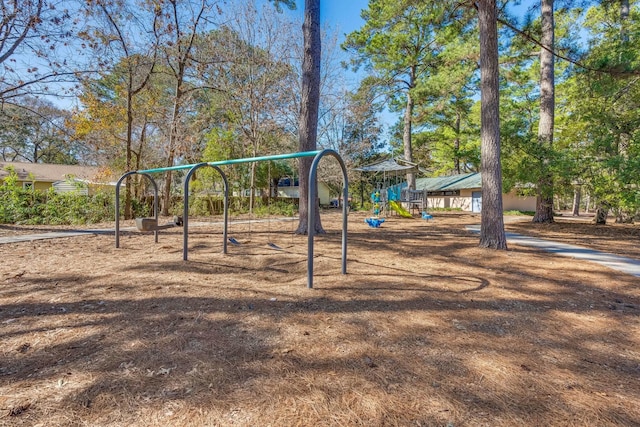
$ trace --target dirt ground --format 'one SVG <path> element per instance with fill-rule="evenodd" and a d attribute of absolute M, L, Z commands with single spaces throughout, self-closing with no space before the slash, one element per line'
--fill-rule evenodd
<path fill-rule="evenodd" d="M 333 211 L 321 215 L 328 234 L 316 237 L 314 289 L 306 289 L 307 237 L 292 235 L 295 223 L 270 221 L 259 224 L 230 224 L 230 235 L 241 242 L 222 255 L 221 226 L 213 223 L 189 229 L 189 261 L 182 261 L 182 231 L 176 228 L 161 232 L 157 245 L 149 233 L 124 232 L 119 249 L 115 249 L 113 235 L 101 234 L 1 245 L 0 278 L 0 425 L 25 426 L 639 426 L 640 418 L 640 279 L 591 263 L 512 244 L 506 252 L 478 248 L 478 235 L 465 230 L 464 225 L 480 223 L 478 215 L 436 212 L 434 220 L 390 218 L 377 230 L 364 224 L 364 212 L 349 215 L 348 275 L 340 274 L 340 213 Z M 506 219 L 508 231 L 560 240 L 640 259 L 640 227 L 633 225 L 594 226 L 586 221 L 560 218 L 553 225 L 532 225 L 528 217 Z M 43 227 L 0 226 L 0 236 L 43 231 Z M 270 249 L 268 242 L 276 243 L 282 250 Z"/>

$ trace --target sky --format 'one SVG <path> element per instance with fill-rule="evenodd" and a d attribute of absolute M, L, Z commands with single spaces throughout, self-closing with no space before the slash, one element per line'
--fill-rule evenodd
<path fill-rule="evenodd" d="M 323 24 L 327 25 L 336 32 L 339 38 L 337 43 L 341 43 L 345 40 L 345 35 L 360 28 L 365 23 L 360 15 L 362 10 L 367 8 L 368 4 L 368 0 L 320 0 L 320 8 L 321 20 Z M 295 11 L 289 11 L 285 6 L 283 9 L 284 13 L 290 13 L 300 18 L 302 17 L 304 10 L 304 0 L 296 0 L 297 8 Z M 521 0 L 519 7 L 514 8 L 514 12 L 522 15 L 530 4 L 540 0 Z M 349 85 L 357 84 L 360 78 L 345 69 L 345 73 L 352 74 L 345 77 Z M 383 119 L 386 125 L 391 125 L 396 120 L 396 116 L 386 112 Z"/>
<path fill-rule="evenodd" d="M 367 8 L 368 4 L 368 0 L 320 0 L 320 10 L 322 24 L 327 24 L 339 34 L 339 43 L 344 42 L 345 35 L 362 27 L 364 21 L 361 17 L 361 11 Z M 522 0 L 510 2 L 509 10 L 517 16 L 524 16 L 526 12 L 532 4 L 539 3 L 539 0 Z M 381 116 L 382 123 L 388 127 L 392 126 L 399 116 L 386 111 Z M 293 13 L 302 15 L 304 8 L 304 0 L 297 0 L 298 9 Z M 347 78 L 348 81 L 358 81 L 357 77 L 353 79 Z"/>
<path fill-rule="evenodd" d="M 353 31 L 361 27 L 364 22 L 360 16 L 361 10 L 366 9 L 368 4 L 368 0 L 320 0 L 320 10 L 321 20 L 323 24 L 327 24 L 333 29 L 337 31 L 340 36 L 340 42 L 344 40 L 344 35 Z M 282 7 L 285 13 L 290 13 L 297 17 L 302 18 L 304 10 L 304 0 L 296 0 L 297 9 L 293 11 L 289 11 L 286 7 Z"/>
<path fill-rule="evenodd" d="M 360 16 L 361 10 L 366 9 L 368 4 L 368 0 L 321 0 L 321 18 L 322 22 L 327 23 L 338 31 L 341 36 L 356 30 L 361 27 L 364 22 Z"/>
<path fill-rule="evenodd" d="M 338 34 L 339 38 L 338 42 L 341 43 L 345 40 L 345 35 L 361 27 L 365 23 L 360 17 L 361 10 L 367 8 L 368 0 L 320 0 L 321 4 L 321 19 L 323 24 L 327 24 Z M 50 100 L 62 108 L 72 108 L 75 104 L 77 100 L 72 99 L 54 98 Z M 283 8 L 284 13 L 289 13 L 301 18 L 304 11 L 304 0 L 297 0 L 297 9 L 294 11 L 289 11 L 285 6 Z M 360 80 L 354 77 L 347 80 L 351 82 L 355 82 Z"/>
<path fill-rule="evenodd" d="M 323 23 L 328 23 L 337 30 L 341 36 L 351 32 L 361 27 L 364 23 L 360 16 L 361 10 L 366 9 L 368 5 L 368 0 L 321 0 L 321 19 Z M 518 16 L 523 16 L 532 4 L 537 4 L 540 0 L 520 0 L 518 5 L 515 1 L 511 2 L 509 9 Z M 304 0 L 299 0 L 298 12 L 302 13 L 304 6 Z"/>

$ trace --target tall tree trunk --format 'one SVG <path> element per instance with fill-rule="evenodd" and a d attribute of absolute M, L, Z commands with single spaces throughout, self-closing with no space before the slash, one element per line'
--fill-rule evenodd
<path fill-rule="evenodd" d="M 588 213 L 590 212 L 591 206 L 591 198 L 589 193 L 588 192 L 586 196 L 585 207 L 585 212 Z"/>
<path fill-rule="evenodd" d="M 595 211 L 595 215 L 594 220 L 595 224 L 602 225 L 606 225 L 608 215 L 610 207 L 609 203 L 603 202 L 599 202 Z"/>
<path fill-rule="evenodd" d="M 175 159 L 178 135 L 178 123 L 180 106 L 180 102 L 182 97 L 181 83 L 179 80 L 176 86 L 174 104 L 172 114 L 169 143 L 169 152 L 167 158 L 166 167 L 172 167 Z M 164 216 L 168 216 L 171 202 L 172 172 L 171 170 L 165 172 L 165 178 L 163 192 L 163 201 L 161 213 Z"/>
<path fill-rule="evenodd" d="M 572 215 L 575 216 L 579 216 L 580 205 L 581 201 L 581 189 L 582 189 L 580 185 L 575 185 L 574 188 L 574 195 L 573 204 Z"/>
<path fill-rule="evenodd" d="M 456 174 L 461 174 L 460 155 L 460 134 L 461 116 L 459 112 L 456 113 L 455 128 L 454 151 L 454 169 Z"/>
<path fill-rule="evenodd" d="M 302 81 L 301 108 L 299 122 L 299 151 L 316 151 L 320 86 L 321 45 L 320 30 L 320 0 L 305 0 L 305 5 L 303 29 L 304 43 L 304 51 L 302 69 Z M 299 223 L 296 234 L 307 234 L 308 210 L 309 197 L 317 201 L 317 193 L 309 195 L 309 175 L 312 158 L 299 158 L 299 175 Z M 315 234 L 325 233 L 320 220 L 318 203 L 313 203 L 315 214 Z"/>
<path fill-rule="evenodd" d="M 504 229 L 502 194 L 502 179 L 500 154 L 499 103 L 499 80 L 497 22 L 497 9 L 496 0 L 478 0 L 478 7 L 480 42 L 481 98 L 481 155 L 482 185 L 482 207 L 480 241 L 480 247 L 507 250 L 507 244 Z"/>
<path fill-rule="evenodd" d="M 144 144 L 146 143 L 147 125 L 146 118 L 142 125 L 140 137 L 139 136 L 137 151 L 132 148 L 132 154 L 135 155 L 135 158 L 133 170 L 140 170 L 141 168 L 143 158 Z M 147 180 L 143 180 L 143 176 L 139 175 L 132 176 L 134 188 L 132 193 L 134 198 L 139 200 L 143 193 L 142 183 L 148 184 Z M 131 119 L 131 131 L 133 128 L 133 116 Z M 133 138 L 133 134 L 131 133 L 128 138 Z M 143 89 L 141 85 L 140 90 Z M 133 146 L 133 140 L 131 145 Z"/>
<path fill-rule="evenodd" d="M 630 7 L 629 0 L 620 0 L 620 22 L 621 20 L 620 31 L 621 41 L 625 42 L 629 41 L 627 25 L 630 11 Z"/>
<path fill-rule="evenodd" d="M 608 201 L 596 200 L 595 205 L 595 215 L 594 222 L 599 225 L 606 225 L 608 215 L 612 207 Z M 629 4 L 628 0 L 620 0 L 620 35 L 621 41 L 626 42 L 628 41 L 627 27 L 626 27 L 629 14 Z M 625 132 L 619 135 L 618 143 L 614 155 L 618 155 L 624 157 L 626 156 L 626 137 Z"/>
<path fill-rule="evenodd" d="M 255 193 L 256 185 L 255 181 L 256 175 L 256 162 L 252 162 L 250 168 L 250 183 L 249 206 L 249 214 L 253 214 L 254 209 L 255 205 Z M 253 157 L 255 157 L 255 149 L 254 153 Z"/>
<path fill-rule="evenodd" d="M 172 177 L 172 171 L 168 170 L 170 171 L 165 172 L 164 183 L 162 195 L 162 204 L 161 215 L 165 216 L 169 216 L 170 202 L 171 193 Z M 168 167 L 172 167 L 175 159 L 175 150 L 171 148 L 165 166 Z"/>
<path fill-rule="evenodd" d="M 138 150 L 133 152 L 136 156 L 135 163 L 135 170 L 140 170 L 142 162 L 143 156 L 144 144 L 146 143 L 147 125 L 146 120 L 142 127 L 138 146 Z M 135 188 L 133 193 L 135 198 L 140 198 L 143 192 L 142 189 L 142 175 L 135 175 L 136 179 L 134 182 Z"/>
<path fill-rule="evenodd" d="M 132 170 L 132 133 L 133 123 L 132 100 L 133 96 L 132 89 L 132 77 L 130 73 L 129 77 L 126 104 L 127 125 L 126 136 L 126 164 L 125 168 L 127 172 Z M 128 176 L 125 181 L 125 219 L 130 219 L 133 217 L 132 208 L 132 181 L 131 176 Z"/>
<path fill-rule="evenodd" d="M 623 44 L 628 44 L 629 40 L 628 29 L 628 21 L 630 10 L 629 0 L 620 0 L 620 39 Z M 618 148 L 621 155 L 625 158 L 627 158 L 631 142 L 631 134 L 624 129 L 620 134 Z M 620 49 L 620 56 L 619 61 L 623 62 L 622 54 L 623 56 L 624 49 Z"/>
<path fill-rule="evenodd" d="M 412 96 L 411 91 L 415 83 L 416 67 L 412 65 L 410 75 L 410 86 L 407 92 L 407 99 L 404 116 L 403 143 L 404 155 L 404 159 L 409 162 L 413 162 L 412 151 L 412 119 L 414 107 L 414 100 Z M 410 189 L 416 189 L 415 173 L 411 172 L 406 174 L 407 183 Z"/>
<path fill-rule="evenodd" d="M 410 162 L 413 162 L 412 153 L 411 139 L 412 125 L 412 117 L 414 106 L 414 100 L 409 92 L 407 95 L 407 100 L 404 117 L 403 145 L 404 151 L 404 159 Z M 407 183 L 409 188 L 415 189 L 416 185 L 415 177 L 415 173 L 411 172 L 406 174 Z"/>
<path fill-rule="evenodd" d="M 541 0 L 541 20 L 542 30 L 541 43 L 545 48 L 540 51 L 540 116 L 538 132 L 538 142 L 542 147 L 541 153 L 545 153 L 553 147 L 555 95 L 554 70 L 554 56 L 552 52 L 554 48 L 554 0 Z M 553 223 L 553 178 L 549 166 L 549 159 L 543 154 L 541 175 L 538 181 L 537 192 L 536 211 L 532 221 L 539 223 Z"/>

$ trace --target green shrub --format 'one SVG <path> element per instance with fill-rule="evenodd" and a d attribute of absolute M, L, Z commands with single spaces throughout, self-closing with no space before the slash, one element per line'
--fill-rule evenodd
<path fill-rule="evenodd" d="M 190 206 L 189 210 L 191 215 L 200 216 L 218 215 L 223 213 L 224 205 L 224 198 L 220 196 L 208 195 L 197 195 L 193 197 L 190 197 Z M 183 203 L 180 203 L 181 208 Z"/>
<path fill-rule="evenodd" d="M 513 210 L 509 210 L 503 212 L 504 215 L 523 216 L 534 216 L 535 212 L 533 211 L 525 211 Z"/>
<path fill-rule="evenodd" d="M 142 200 L 132 198 L 131 205 L 132 203 L 132 212 L 134 217 L 148 217 L 152 215 L 153 209 L 153 197 L 149 197 Z M 120 210 L 121 216 L 124 212 L 125 200 L 125 196 L 121 194 L 120 206 Z M 114 205 L 113 210 L 112 218 L 115 217 L 115 207 Z M 113 195 L 111 195 L 111 199 L 115 199 Z"/>
<path fill-rule="evenodd" d="M 74 225 L 95 223 L 113 219 L 115 214 L 114 195 L 109 192 L 101 192 L 91 196 L 69 193 L 56 194 L 52 188 L 45 192 L 31 189 L 24 189 L 18 185 L 17 174 L 12 170 L 0 185 L 0 223 L 9 224 L 25 224 L 38 225 L 42 224 L 59 225 Z"/>
<path fill-rule="evenodd" d="M 298 207 L 295 203 L 291 203 L 287 201 L 282 200 L 278 200 L 264 201 L 260 200 L 256 205 L 254 209 L 254 214 L 257 216 L 268 216 L 272 215 L 292 217 L 298 214 Z"/>

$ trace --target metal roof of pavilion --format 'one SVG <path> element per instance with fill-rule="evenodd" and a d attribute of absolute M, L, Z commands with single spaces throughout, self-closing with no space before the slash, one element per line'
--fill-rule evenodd
<path fill-rule="evenodd" d="M 414 172 L 418 172 L 419 170 L 418 166 L 414 164 L 412 165 L 404 165 L 399 163 L 394 159 L 388 159 L 372 164 L 353 169 L 355 170 L 365 172 L 401 172 L 405 173 Z"/>
<path fill-rule="evenodd" d="M 418 178 L 416 181 L 416 189 L 420 190 L 435 191 L 442 191 L 468 189 L 481 188 L 482 186 L 481 174 L 476 172 L 477 173 L 471 173 L 433 178 Z"/>

